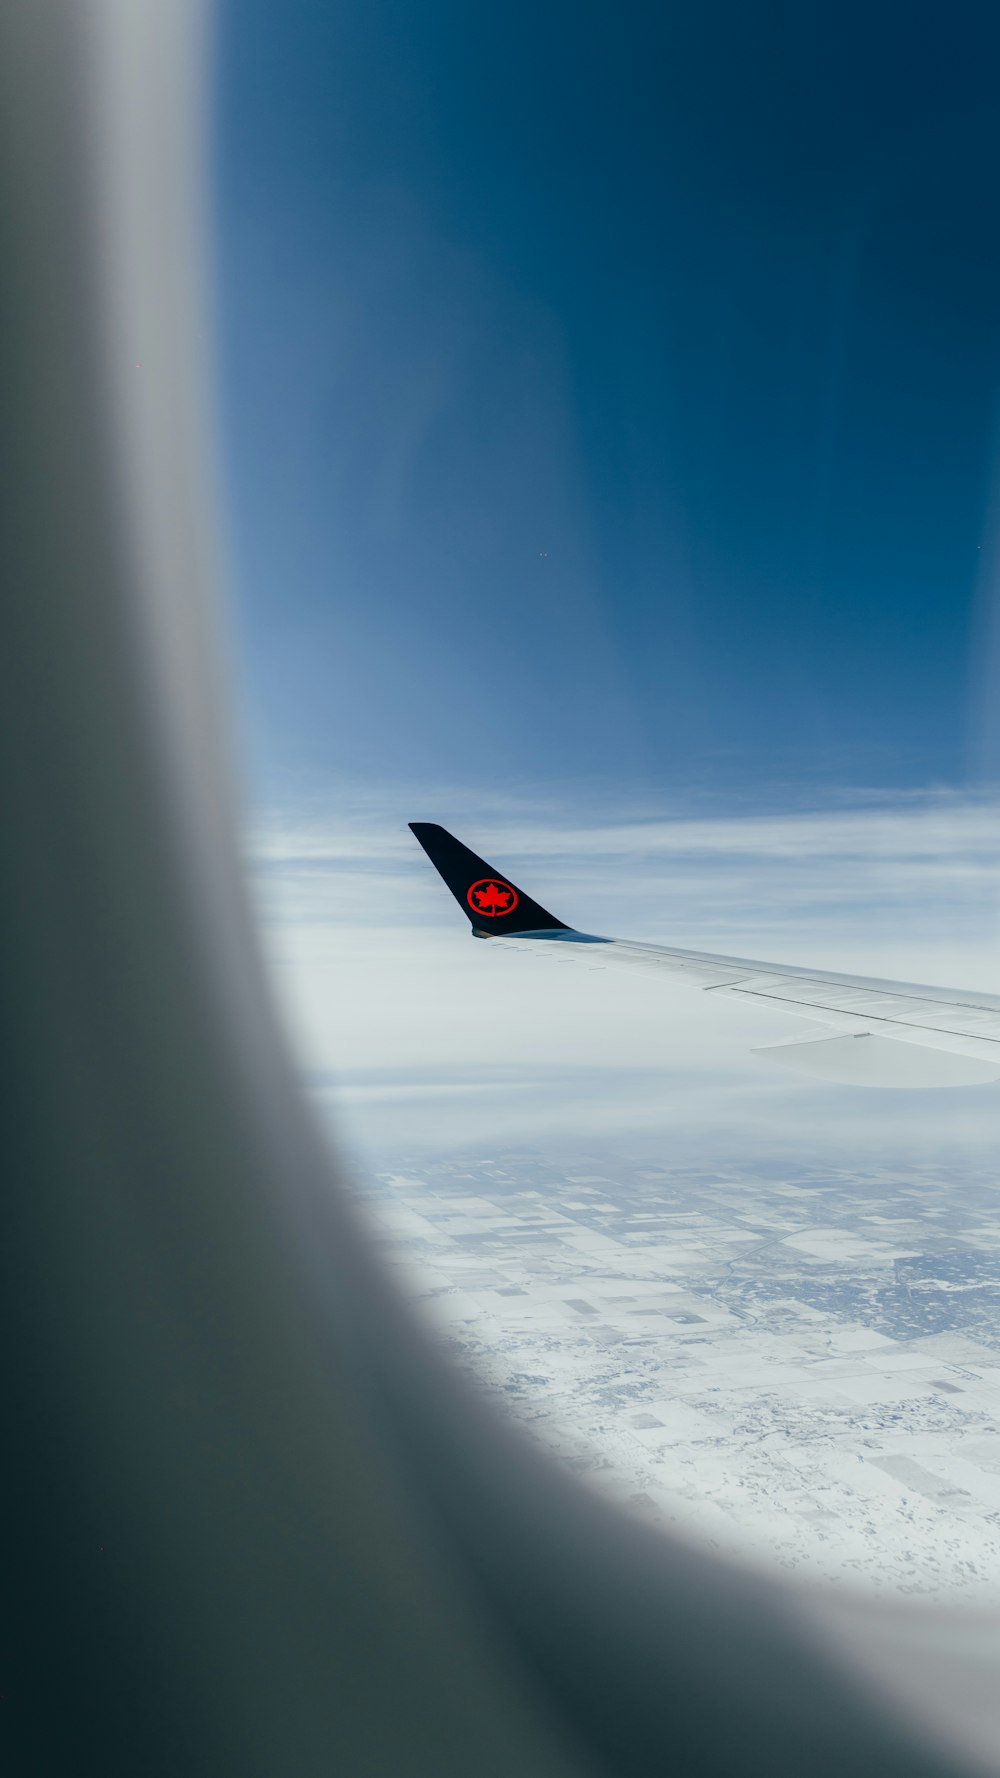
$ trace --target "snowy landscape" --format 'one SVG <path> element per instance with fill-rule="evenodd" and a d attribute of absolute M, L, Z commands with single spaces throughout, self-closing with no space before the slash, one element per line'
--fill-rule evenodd
<path fill-rule="evenodd" d="M 954 1186 L 935 1165 L 900 1176 L 793 1167 L 705 1169 L 582 1153 L 559 1157 L 513 1149 L 489 1160 L 469 1155 L 386 1170 L 359 1187 L 385 1256 L 446 1346 L 526 1428 L 583 1477 L 653 1519 L 694 1532 L 712 1547 L 889 1593 L 986 1600 L 1000 1584 L 1000 1186 L 987 1176 Z"/>

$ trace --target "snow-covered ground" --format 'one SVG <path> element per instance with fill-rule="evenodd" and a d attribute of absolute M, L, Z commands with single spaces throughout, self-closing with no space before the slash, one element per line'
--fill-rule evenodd
<path fill-rule="evenodd" d="M 716 1547 L 889 1592 L 985 1599 L 1000 1596 L 1000 1187 L 985 1177 L 955 1185 L 934 1166 L 906 1173 L 731 1167 L 719 1172 L 578 1154 L 558 1158 L 521 1151 L 489 1159 L 425 1160 L 383 1173 L 360 1188 L 385 1255 L 448 1346 L 527 1427 L 581 1474 L 649 1516 L 692 1530 Z"/>

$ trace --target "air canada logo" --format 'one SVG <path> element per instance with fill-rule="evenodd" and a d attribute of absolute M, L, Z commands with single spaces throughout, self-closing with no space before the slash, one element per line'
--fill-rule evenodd
<path fill-rule="evenodd" d="M 486 878 L 473 883 L 467 893 L 467 902 L 474 913 L 493 918 L 512 912 L 518 901 L 517 893 L 510 885 L 497 878 Z"/>

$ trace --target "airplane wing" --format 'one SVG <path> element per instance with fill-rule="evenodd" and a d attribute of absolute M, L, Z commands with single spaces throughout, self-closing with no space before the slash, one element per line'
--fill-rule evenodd
<path fill-rule="evenodd" d="M 599 936 L 568 927 L 438 824 L 415 822 L 408 825 L 469 920 L 474 936 L 535 953 L 593 960 L 657 970 L 668 982 L 804 1018 L 827 1028 L 823 1033 L 754 1049 L 758 1057 L 833 1081 L 869 1086 L 922 1088 L 979 1084 L 1000 1079 L 1000 996 L 919 986 Z"/>

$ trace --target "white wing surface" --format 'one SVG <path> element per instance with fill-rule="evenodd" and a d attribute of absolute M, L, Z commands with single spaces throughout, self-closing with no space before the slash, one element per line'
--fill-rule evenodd
<path fill-rule="evenodd" d="M 788 1013 L 827 1028 L 824 1032 L 754 1050 L 755 1055 L 829 1080 L 872 1086 L 921 1088 L 980 1084 L 1000 1079 L 1000 996 L 857 977 L 587 934 L 566 926 L 437 824 L 413 823 L 410 827 L 469 919 L 475 936 L 525 952 L 603 963 L 659 971 L 665 983 Z"/>

